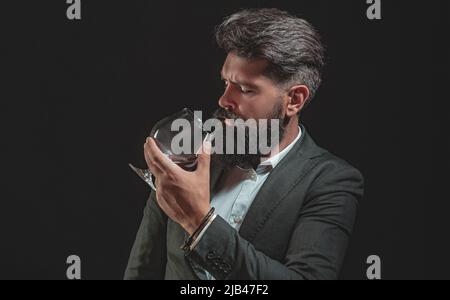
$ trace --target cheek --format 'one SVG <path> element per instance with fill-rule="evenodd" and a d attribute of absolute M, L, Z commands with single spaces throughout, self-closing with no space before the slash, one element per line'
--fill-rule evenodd
<path fill-rule="evenodd" d="M 252 118 L 257 119 L 259 118 L 263 115 L 264 107 L 268 105 L 262 100 L 264 99 L 259 99 L 255 98 L 249 101 L 244 101 L 240 102 L 239 109 L 239 114 L 243 116 L 245 118 Z"/>
<path fill-rule="evenodd" d="M 272 96 L 270 97 L 265 95 L 263 96 L 256 96 L 252 98 L 252 99 L 248 101 L 244 101 L 240 102 L 239 109 L 240 113 L 247 118 L 253 118 L 258 119 L 265 118 L 269 115 L 271 115 L 275 106 L 281 101 L 280 97 Z"/>

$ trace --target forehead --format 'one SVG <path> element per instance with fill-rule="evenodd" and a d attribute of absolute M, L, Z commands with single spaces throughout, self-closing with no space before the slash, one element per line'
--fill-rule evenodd
<path fill-rule="evenodd" d="M 250 60 L 239 56 L 232 52 L 228 54 L 226 59 L 222 68 L 222 76 L 227 77 L 236 77 L 248 80 L 251 79 L 255 79 L 265 77 L 264 74 L 265 71 L 268 66 L 267 60 L 258 58 Z"/>

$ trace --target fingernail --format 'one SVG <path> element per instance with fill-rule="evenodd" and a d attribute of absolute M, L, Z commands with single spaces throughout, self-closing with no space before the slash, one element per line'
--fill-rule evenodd
<path fill-rule="evenodd" d="M 206 141 L 204 144 L 204 152 L 209 155 L 211 154 L 211 151 L 212 145 L 210 141 Z"/>

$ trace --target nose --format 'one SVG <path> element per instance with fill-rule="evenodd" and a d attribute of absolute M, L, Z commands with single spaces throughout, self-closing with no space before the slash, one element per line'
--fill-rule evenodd
<path fill-rule="evenodd" d="M 224 92 L 222 96 L 220 97 L 218 102 L 219 106 L 225 109 L 230 111 L 234 111 L 236 107 L 236 103 L 232 100 L 232 98 L 230 94 L 230 87 L 227 87 Z"/>

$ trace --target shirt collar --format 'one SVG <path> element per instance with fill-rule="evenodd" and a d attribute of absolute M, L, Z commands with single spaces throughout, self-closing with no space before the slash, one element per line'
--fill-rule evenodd
<path fill-rule="evenodd" d="M 286 147 L 281 151 L 275 155 L 264 161 L 257 166 L 256 173 L 261 174 L 259 173 L 264 173 L 271 170 L 277 166 L 280 161 L 284 158 L 293 147 L 300 138 L 302 134 L 302 130 L 300 126 L 299 125 L 299 130 L 298 134 L 294 140 Z"/>

